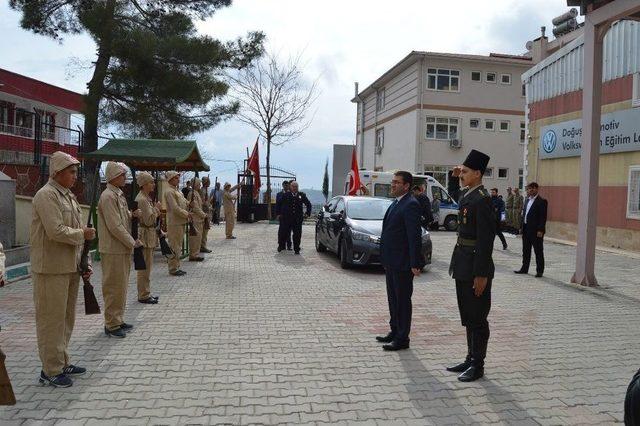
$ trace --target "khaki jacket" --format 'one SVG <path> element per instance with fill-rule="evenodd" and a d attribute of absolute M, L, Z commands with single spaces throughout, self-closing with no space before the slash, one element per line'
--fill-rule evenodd
<path fill-rule="evenodd" d="M 5 261 L 6 259 L 3 250 L 3 246 L 0 242 L 0 280 L 2 279 L 4 274 L 5 268 Z"/>
<path fill-rule="evenodd" d="M 140 191 L 134 200 L 138 202 L 138 207 L 141 211 L 141 215 L 139 218 L 139 238 L 145 246 L 143 247 L 151 248 L 155 248 L 157 241 L 157 235 L 155 227 L 159 212 L 155 207 L 149 197 L 141 191 Z"/>
<path fill-rule="evenodd" d="M 34 196 L 32 207 L 32 221 L 30 231 L 30 259 L 33 272 L 44 274 L 65 274 L 77 272 L 84 241 L 84 234 L 82 228 L 80 207 L 74 195 L 67 189 L 51 179 Z"/>
<path fill-rule="evenodd" d="M 124 194 L 120 189 L 108 183 L 107 188 L 102 192 L 98 205 L 98 220 L 99 252 L 107 254 L 131 254 L 135 245 L 135 241 L 130 233 L 131 227 L 131 217 Z"/>
<path fill-rule="evenodd" d="M 164 196 L 167 209 L 166 218 L 167 216 L 167 226 L 175 226 L 187 224 L 189 213 L 187 209 L 187 201 L 182 193 L 175 188 L 170 186 Z"/>
<path fill-rule="evenodd" d="M 235 200 L 238 198 L 231 193 L 237 189 L 239 185 L 235 185 L 228 190 L 224 190 L 223 195 L 223 206 L 225 215 L 233 215 L 235 212 Z"/>
<path fill-rule="evenodd" d="M 202 199 L 200 194 L 197 190 L 196 192 L 190 191 L 187 197 L 187 202 L 191 204 L 190 209 L 189 209 L 192 214 L 193 220 L 196 223 L 200 223 L 204 222 L 205 217 L 207 216 L 203 209 Z M 191 198 L 193 195 L 193 199 Z"/>

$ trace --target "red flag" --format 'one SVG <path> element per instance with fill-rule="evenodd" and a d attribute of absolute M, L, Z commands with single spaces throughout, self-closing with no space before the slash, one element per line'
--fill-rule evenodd
<path fill-rule="evenodd" d="M 254 148 L 251 155 L 248 160 L 248 170 L 252 172 L 253 176 L 253 198 L 255 199 L 258 195 L 261 184 L 260 179 L 259 154 L 258 146 L 259 137 L 256 141 Z"/>
<path fill-rule="evenodd" d="M 349 186 L 347 194 L 350 195 L 357 195 L 358 191 L 360 190 L 361 184 L 358 167 L 357 160 L 356 152 L 356 148 L 354 146 L 352 157 L 351 169 L 348 174 L 349 178 Z"/>

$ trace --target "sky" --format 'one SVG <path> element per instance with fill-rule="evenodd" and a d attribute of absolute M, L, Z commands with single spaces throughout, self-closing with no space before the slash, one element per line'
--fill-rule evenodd
<path fill-rule="evenodd" d="M 198 24 L 199 31 L 222 40 L 231 40 L 255 30 L 263 31 L 267 37 L 266 49 L 283 57 L 302 55 L 306 77 L 310 80 L 318 80 L 320 93 L 312 109 L 313 123 L 299 139 L 272 149 L 271 164 L 295 173 L 302 188 L 321 188 L 325 162 L 329 160 L 330 177 L 333 144 L 355 144 L 355 104 L 350 102 L 354 95 L 354 82 L 359 82 L 362 90 L 413 50 L 474 54 L 502 53 L 521 54 L 525 52 L 525 42 L 540 36 L 540 26 L 547 26 L 547 35 L 551 34 L 551 19 L 567 10 L 565 0 L 496 0 L 488 1 L 466 0 L 450 1 L 400 0 L 393 2 L 378 0 L 329 0 L 313 2 L 309 0 L 234 0 L 232 6 L 219 11 L 215 16 Z M 7 1 L 0 1 L 0 67 L 78 92 L 84 93 L 91 74 L 90 63 L 95 57 L 95 45 L 87 35 L 67 37 L 60 43 L 21 29 L 19 23 L 20 15 L 9 8 Z M 258 132 L 235 119 L 230 119 L 207 131 L 194 136 L 212 169 L 210 176 L 221 181 L 236 182 L 236 164 L 241 165 L 248 149 L 253 148 Z M 260 144 L 261 166 L 265 161 L 266 146 Z"/>

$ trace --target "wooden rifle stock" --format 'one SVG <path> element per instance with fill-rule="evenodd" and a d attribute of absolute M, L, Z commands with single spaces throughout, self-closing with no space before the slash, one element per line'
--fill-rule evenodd
<path fill-rule="evenodd" d="M 160 247 L 162 255 L 168 258 L 176 256 L 175 254 L 169 245 L 165 236 L 162 231 L 163 230 L 162 211 L 160 211 L 156 223 L 156 233 L 159 240 Z M 154 204 L 158 202 L 158 194 L 159 190 L 157 174 L 156 175 L 156 185 L 154 193 Z"/>
<path fill-rule="evenodd" d="M 144 247 L 140 246 L 141 247 L 135 247 L 133 255 L 134 267 L 135 270 L 146 270 L 147 268 L 145 260 L 143 251 Z M 133 239 L 137 241 L 139 238 L 139 218 L 135 217 L 132 217 L 131 224 L 131 232 Z M 138 210 L 138 202 L 134 200 L 131 204 L 132 211 Z"/>
<path fill-rule="evenodd" d="M 199 234 L 198 233 L 193 223 L 193 219 L 191 219 L 188 223 L 189 231 L 189 235 L 192 236 L 196 236 Z M 194 174 L 194 177 L 192 181 L 191 190 L 191 199 L 189 205 L 189 211 L 191 211 L 194 197 L 195 189 L 195 180 L 196 178 Z"/>
<path fill-rule="evenodd" d="M 79 271 L 83 281 L 83 290 L 85 305 L 85 315 L 101 314 L 100 307 L 96 298 L 93 287 L 90 281 L 90 278 L 85 278 L 85 274 L 90 271 L 89 261 L 89 257 L 91 246 L 91 240 L 85 240 L 84 243 L 79 267 Z M 89 212 L 87 223 L 88 228 L 92 227 L 91 221 L 93 212 L 95 211 L 96 203 L 96 194 L 99 190 L 95 189 L 100 187 L 100 163 L 98 162 L 95 166 L 94 183 L 91 205 Z"/>
<path fill-rule="evenodd" d="M 16 403 L 15 395 L 13 391 L 11 383 L 5 365 L 5 361 L 6 357 L 4 353 L 0 350 L 0 406 L 5 405 L 15 405 Z"/>
<path fill-rule="evenodd" d="M 206 188 L 203 184 L 204 193 L 203 206 L 203 210 L 205 211 L 206 215 L 204 222 L 203 229 L 205 230 L 209 230 L 210 228 L 210 220 L 209 215 L 210 211 L 209 204 L 209 196 L 208 198 L 209 187 L 207 184 Z M 211 183 L 210 182 L 209 178 L 207 176 L 207 182 Z"/>

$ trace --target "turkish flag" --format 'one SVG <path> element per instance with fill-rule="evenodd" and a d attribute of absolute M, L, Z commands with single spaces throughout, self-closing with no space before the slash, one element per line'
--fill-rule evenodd
<path fill-rule="evenodd" d="M 349 178 L 349 187 L 346 195 L 356 195 L 360 189 L 361 185 L 357 160 L 356 152 L 356 148 L 354 147 L 352 155 L 351 169 L 348 174 Z"/>
<path fill-rule="evenodd" d="M 251 155 L 248 160 L 248 169 L 253 175 L 253 198 L 255 199 L 258 195 L 261 184 L 260 179 L 259 154 L 258 145 L 258 139 L 257 139 L 253 150 Z"/>

